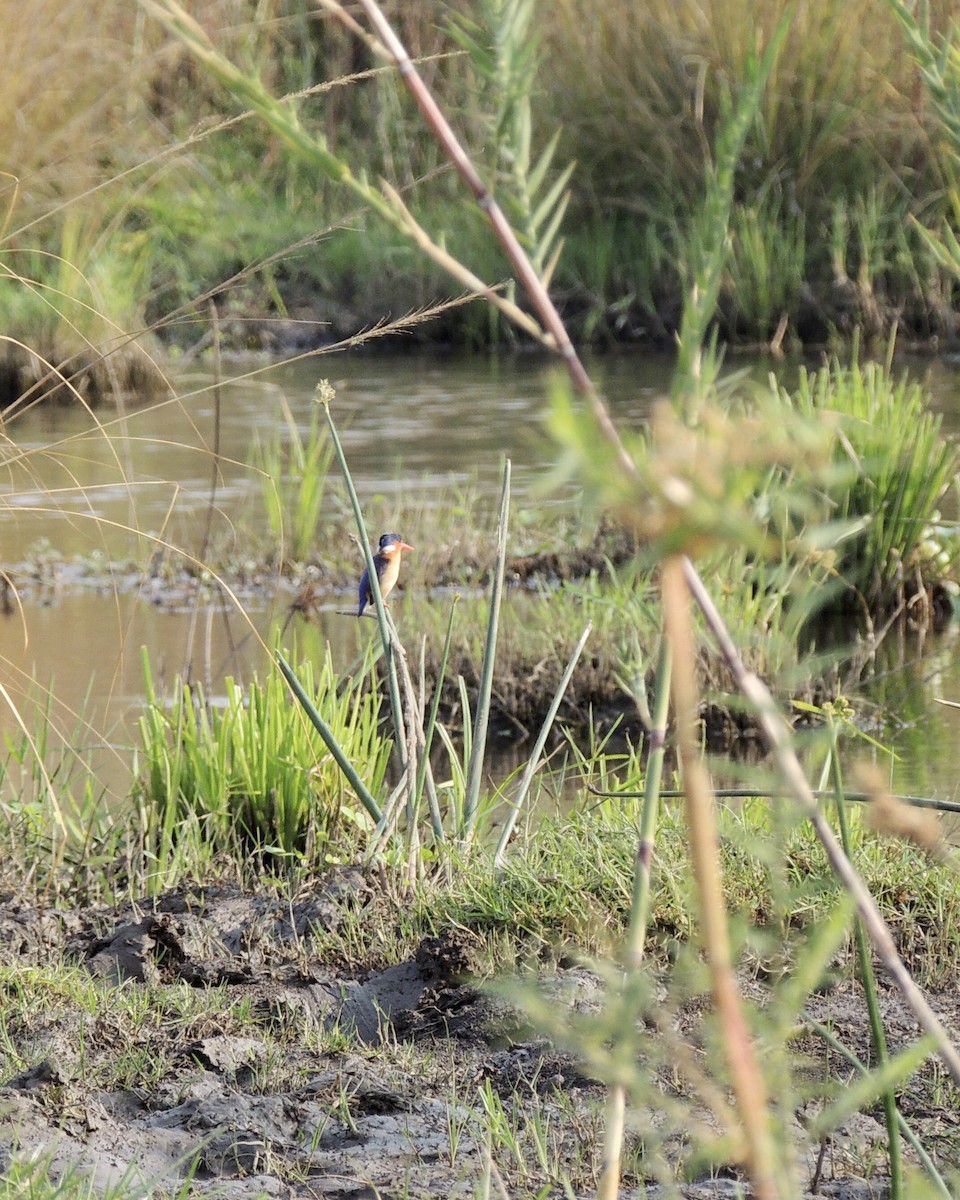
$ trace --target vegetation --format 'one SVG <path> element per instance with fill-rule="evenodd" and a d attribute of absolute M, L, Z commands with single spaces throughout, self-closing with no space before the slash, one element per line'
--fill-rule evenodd
<path fill-rule="evenodd" d="M 17 70 L 5 82 L 1 110 L 21 117 L 4 121 L 0 160 L 16 166 L 4 189 L 2 314 L 7 335 L 34 348 L 48 361 L 91 373 L 101 392 L 118 382 L 93 371 L 98 348 L 115 351 L 147 323 L 168 342 L 191 347 L 204 335 L 207 297 L 214 296 L 228 340 L 240 346 L 326 340 L 430 302 L 447 289 L 438 265 L 420 256 L 402 231 L 371 231 L 374 219 L 306 163 L 281 152 L 276 136 L 237 112 L 223 116 L 220 91 L 140 8 L 130 8 L 118 22 L 105 4 L 88 20 L 85 5 L 31 0 L 30 21 L 15 20 Z M 782 6 L 770 2 L 746 14 L 728 0 L 703 5 L 605 5 L 601 13 L 567 0 L 538 14 L 535 39 L 516 27 L 525 6 L 489 2 L 482 7 L 423 4 L 399 16 L 401 37 L 425 61 L 427 74 L 537 261 L 550 268 L 572 327 L 583 339 L 663 341 L 675 331 L 697 246 L 697 219 L 726 107 L 744 91 L 754 37 L 770 37 Z M 821 0 L 793 16 L 791 33 L 777 49 L 736 169 L 736 207 L 715 318 L 726 338 L 781 345 L 844 339 L 860 327 L 868 338 L 952 336 L 953 278 L 922 229 L 948 239 L 952 212 L 951 163 L 939 136 L 939 92 L 930 104 L 917 80 L 939 68 L 904 55 L 895 6 Z M 505 272 L 479 221 L 454 204 L 456 186 L 393 76 L 325 10 L 283 13 L 266 22 L 247 0 L 207 0 L 191 10 L 216 47 L 286 102 L 305 130 L 387 178 L 437 244 L 454 245 L 479 278 L 495 284 Z M 419 332 L 468 343 L 510 338 L 510 324 L 474 305 L 455 309 Z M 948 32 L 952 7 L 929 4 L 931 37 Z M 477 43 L 476 27 L 498 27 L 492 55 Z M 81 78 L 68 66 L 81 58 L 90 65 Z M 564 254 L 553 260 L 558 232 L 566 238 Z"/>
<path fill-rule="evenodd" d="M 357 814 L 344 799 L 344 782 L 335 762 L 323 759 L 319 742 L 290 709 L 280 675 L 273 673 L 262 686 L 255 677 L 245 689 L 228 678 L 224 707 L 215 709 L 205 699 L 202 687 L 178 684 L 169 708 L 156 695 L 147 666 L 147 710 L 141 721 L 143 760 L 139 792 L 145 861 L 141 883 L 154 893 L 183 877 L 184 864 L 203 875 L 210 870 L 200 864 L 251 859 L 263 871 L 272 861 L 323 864 L 343 838 L 342 827 L 357 820 Z M 362 695 L 357 685 L 338 694 L 339 683 L 328 654 L 315 679 L 309 663 L 301 667 L 303 685 L 315 703 L 327 710 L 335 735 L 355 762 L 362 764 L 371 788 L 382 787 L 389 749 L 377 730 L 379 702 L 375 694 Z"/>
<path fill-rule="evenodd" d="M 535 148 L 528 69 L 536 54 L 530 5 L 486 3 L 450 31 L 467 53 L 450 68 L 485 80 L 473 118 L 491 137 L 490 193 L 415 69 L 401 76 L 425 112 L 436 150 L 399 117 L 378 124 L 377 151 L 411 178 L 370 184 L 379 157 L 349 154 L 298 105 L 277 98 L 288 82 L 251 31 L 239 44 L 190 17 L 175 0 L 144 1 L 176 39 L 178 72 L 216 80 L 276 138 L 273 171 L 298 184 L 317 171 L 323 200 L 358 200 L 467 287 L 485 291 L 464 261 L 480 228 L 470 209 L 460 241 L 431 236 L 398 189 L 449 154 L 491 218 L 497 249 L 527 293 L 486 294 L 496 319 L 559 350 L 568 374 L 551 387 L 548 423 L 559 450 L 558 476 L 576 480 L 588 508 L 628 531 L 636 552 L 559 594 L 537 621 L 550 643 L 540 736 L 518 775 L 493 792 L 484 786 L 511 524 L 511 463 L 505 462 L 486 602 L 459 663 L 455 600 L 426 644 L 405 646 L 375 584 L 376 651 L 338 677 L 328 659 L 279 651 L 264 682 L 227 683 L 223 708 L 177 677 L 169 701 L 154 692 L 149 663 L 136 792 L 123 813 L 104 812 L 92 788 L 60 794 L 46 760 L 47 713 L 10 753 L 7 768 L 26 763 L 28 789 L 3 801 L 9 885 L 38 899 L 127 901 L 135 986 L 117 988 L 126 961 L 108 939 L 80 938 L 88 971 L 24 960 L 0 967 L 0 1076 L 37 1084 L 56 1120 L 63 1121 L 79 1084 L 179 1107 L 178 1054 L 157 1050 L 168 1030 L 201 1065 L 216 1038 L 254 1036 L 260 1061 L 229 1067 L 233 1097 L 333 1094 L 295 1126 L 295 1164 L 304 1186 L 332 1115 L 355 1138 L 357 1105 L 340 1072 L 313 1077 L 324 1061 L 374 1045 L 422 1086 L 429 1056 L 376 1006 L 371 1034 L 307 1010 L 291 1017 L 278 986 L 261 1009 L 219 990 L 250 979 L 218 949 L 184 975 L 207 885 L 235 882 L 283 908 L 288 931 L 264 958 L 292 989 L 314 987 L 317 961 L 353 974 L 401 961 L 421 973 L 441 1023 L 443 993 L 493 975 L 512 1006 L 597 1089 L 589 1122 L 529 1085 L 529 1104 L 447 1064 L 444 1136 L 431 1153 L 458 1169 L 465 1128 L 480 1148 L 477 1195 L 584 1190 L 614 1200 L 623 1180 L 672 1186 L 719 1171 L 737 1173 L 759 1200 L 794 1196 L 810 1178 L 805 1166 L 854 1113 L 883 1113 L 883 1164 L 859 1172 L 883 1176 L 892 1195 L 950 1195 L 960 1162 L 955 1146 L 932 1147 L 910 1121 L 932 1102 L 955 1110 L 960 1054 L 922 987 L 956 980 L 957 874 L 940 825 L 893 798 L 876 768 L 864 777 L 869 819 L 851 811 L 839 739 L 859 736 L 841 695 L 803 710 L 818 721 L 809 756 L 820 776 L 816 795 L 771 689 L 801 670 L 799 646 L 825 596 L 862 604 L 871 635 L 876 618 L 927 620 L 955 551 L 939 510 L 958 463 L 917 390 L 895 382 L 891 365 L 850 364 L 803 375 L 795 394 L 721 378 L 716 322 L 752 321 L 765 339 L 778 308 L 795 300 L 772 276 L 763 227 L 789 211 L 791 269 L 809 261 L 807 219 L 822 221 L 822 190 L 799 174 L 792 145 L 775 141 L 771 96 L 800 96 L 807 70 L 830 106 L 864 81 L 846 44 L 804 43 L 799 74 L 786 66 L 791 15 L 761 22 L 760 41 L 717 5 L 730 71 L 714 96 L 707 56 L 693 114 L 701 171 L 666 154 L 679 199 L 671 205 L 679 348 L 674 388 L 642 432 L 620 433 L 576 354 L 544 279 L 563 280 L 556 253 L 568 182 L 561 140 Z M 367 525 L 337 425 L 334 388 L 322 382 L 316 423 L 254 451 L 254 470 L 265 484 L 275 572 L 304 556 L 335 458 L 371 581 L 377 579 Z M 606 687 L 611 676 L 643 717 L 646 744 L 615 754 L 594 725 L 589 746 L 567 731 L 568 762 L 601 785 L 561 816 L 533 806 L 551 731 L 598 615 L 606 646 L 587 668 Z M 743 806 L 718 805 L 700 742 L 705 674 L 751 718 L 769 754 Z M 878 147 L 843 160 L 852 128 L 829 108 L 825 125 L 790 126 L 809 162 L 835 175 L 830 270 L 850 283 L 843 187 L 864 184 Z M 294 908 L 338 859 L 361 865 L 379 882 L 301 920 Z M 856 1021 L 870 1032 L 852 1048 L 819 1018 L 821 994 L 839 974 L 850 985 Z M 55 1160 L 12 1155 L 0 1187 L 49 1194 L 62 1185 Z M 420 961 L 451 930 L 480 947 L 466 983 Z M 71 1032 L 72 1076 L 63 1079 L 47 1059 L 35 1013 L 42 1000 Z M 586 966 L 597 990 L 591 1006 L 566 1003 L 542 967 Z M 669 64 L 684 8 L 617 28 L 659 45 Z M 857 238 L 883 237 L 889 197 L 860 188 Z M 924 275 L 957 267 L 949 237 L 915 232 Z M 866 249 L 856 271 L 855 304 L 877 303 L 875 332 L 888 324 Z M 610 51 L 610 28 L 561 3 L 556 12 Z M 228 603 L 237 598 L 205 549 L 191 564 Z M 788 204 L 765 187 L 767 154 L 781 156 Z M 254 1174 L 273 1150 L 264 1136 L 233 1173 Z M 602 293 L 592 328 L 632 310 Z M 108 1035 L 88 1058 L 86 1036 L 112 1004 Z M 376 35 L 403 62 L 386 20 L 367 4 Z M 209 1144 L 174 1172 L 184 1196 Z M 952 57 L 916 52 L 928 84 Z M 460 728 L 453 730 L 439 704 L 445 688 L 458 696 Z M 810 1072 L 811 1041 L 845 1066 Z M 247 121 L 238 152 L 254 158 L 262 138 Z M 891 13 L 923 47 L 928 33 L 894 5 Z M 66 321 L 84 354 L 101 335 Z M 26 295 L 54 296 L 20 272 L 10 277 Z M 249 925 L 231 938 L 248 952 L 263 932 Z M 662 781 L 672 765 L 683 803 L 673 806 Z M 376 77 L 400 114 L 399 78 Z M 724 308 L 731 273 L 738 272 L 736 317 Z M 933 93 L 943 122 L 956 89 Z M 666 111 L 651 99 L 637 108 L 662 123 Z M 175 550 L 165 533 L 147 538 L 155 549 Z M 67 1194 L 83 1195 L 83 1181 L 66 1174 Z M 884 1023 L 895 1000 L 900 1026 Z"/>

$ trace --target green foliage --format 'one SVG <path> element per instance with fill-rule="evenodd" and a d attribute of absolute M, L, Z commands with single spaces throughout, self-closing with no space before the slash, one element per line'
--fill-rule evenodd
<path fill-rule="evenodd" d="M 744 64 L 741 91 L 734 103 L 724 94 L 712 163 L 708 166 L 704 200 L 696 212 L 690 229 L 687 247 L 688 258 L 684 263 L 684 307 L 678 342 L 678 359 L 672 394 L 674 400 L 693 406 L 709 395 L 719 370 L 719 360 L 715 354 L 705 353 L 706 332 L 714 318 L 724 269 L 728 255 L 729 229 L 734 200 L 734 181 L 748 132 L 757 115 L 763 90 L 789 29 L 789 18 L 785 15 L 763 48 L 762 54 L 750 53 Z"/>
<path fill-rule="evenodd" d="M 956 554 L 956 540 L 942 523 L 940 506 L 958 468 L 958 451 L 941 433 L 941 416 L 930 411 L 922 387 L 903 378 L 894 382 L 888 365 L 855 362 L 848 368 L 835 363 L 811 375 L 804 368 L 790 403 L 803 418 L 834 417 L 837 423 L 832 457 L 839 470 L 825 486 L 828 519 L 848 523 L 849 531 L 835 547 L 835 571 L 844 585 L 857 591 L 871 608 L 904 603 L 930 579 L 944 578 Z"/>
<path fill-rule="evenodd" d="M 345 825 L 359 819 L 336 765 L 328 756 L 321 740 L 292 703 L 280 676 L 273 672 L 262 685 L 255 677 L 246 689 L 227 678 L 222 707 L 210 702 L 199 685 L 187 685 L 177 678 L 169 705 L 156 695 L 147 658 L 143 658 L 149 705 L 141 720 L 142 762 L 138 794 L 145 834 L 146 871 L 157 890 L 181 873 L 217 863 L 270 862 L 280 868 L 317 867 L 336 854 Z M 343 688 L 328 655 L 316 672 L 309 662 L 300 667 L 298 676 L 373 789 L 382 785 L 390 745 L 378 733 L 379 698 L 354 684 Z"/>
<path fill-rule="evenodd" d="M 34 284 L 5 290 L 0 305 L 7 330 L 52 354 L 51 328 L 68 354 L 86 337 L 100 347 L 126 330 L 175 314 L 165 337 L 196 341 L 181 309 L 242 271 L 223 298 L 228 309 L 261 316 L 303 299 L 361 326 L 382 316 L 385 289 L 394 313 L 435 298 L 440 280 L 388 236 L 369 237 L 358 215 L 320 251 L 302 252 L 299 244 L 339 225 L 346 213 L 336 194 L 347 146 L 371 179 L 383 176 L 400 189 L 425 228 L 437 228 L 482 277 L 497 281 L 504 268 L 479 220 L 451 212 L 458 185 L 423 130 L 398 78 L 388 71 L 345 85 L 359 64 L 348 32 L 309 13 L 285 12 L 270 22 L 249 22 L 240 0 L 191 5 L 215 55 L 239 64 L 229 81 L 243 106 L 262 107 L 267 91 L 278 98 L 273 134 L 251 121 L 233 120 L 221 129 L 209 118 L 222 99 L 211 76 L 170 67 L 172 53 L 157 22 L 86 15 L 82 5 L 33 0 L 26 30 L 8 0 L 18 70 L 0 91 L 11 114 L 0 140 L 5 166 L 25 182 L 6 188 L 2 270 Z M 702 201 L 718 168 L 716 132 L 748 90 L 756 46 L 770 44 L 783 6 L 767 2 L 747 13 L 734 2 L 590 6 L 576 0 L 534 8 L 530 0 L 487 0 L 456 15 L 433 0 L 397 14 L 403 38 L 428 57 L 427 73 L 479 158 L 537 267 L 551 275 L 561 219 L 572 251 L 553 273 L 572 318 L 589 337 L 672 337 L 702 237 Z M 765 341 L 786 314 L 793 339 L 847 336 L 855 324 L 881 335 L 897 320 L 927 334 L 947 321 L 954 287 L 948 281 L 955 173 L 934 133 L 934 120 L 950 135 L 951 72 L 955 67 L 946 6 L 932 5 L 928 24 L 893 0 L 889 12 L 858 0 L 792 8 L 790 35 L 776 51 L 734 182 L 736 202 L 749 216 L 731 221 L 733 258 L 720 281 L 719 326 L 729 336 Z M 504 324 L 473 305 L 458 309 L 427 335 L 475 343 L 504 337 Z M 907 27 L 917 64 L 903 55 L 894 9 Z M 915 101 L 918 69 L 932 98 L 929 114 Z M 276 154 L 276 134 L 299 144 L 300 156 Z M 848 279 L 833 274 L 840 236 Z M 465 54 L 428 58 L 452 42 L 466 47 Z M 245 345 L 250 326 L 237 323 L 228 336 Z M 913 216 L 931 230 L 929 239 L 908 227 Z M 90 66 L 81 80 L 69 65 L 81 59 Z M 563 217 L 569 191 L 577 218 Z M 243 92 L 241 73 L 261 84 Z M 871 219 L 871 195 L 884 219 Z"/>
<path fill-rule="evenodd" d="M 513 225 L 539 275 L 550 277 L 561 247 L 557 239 L 569 197 L 567 189 L 573 170 L 572 162 L 551 179 L 551 169 L 559 138 L 559 130 L 550 138 L 535 160 L 533 153 L 533 98 L 539 62 L 538 34 L 534 26 L 536 0 L 483 0 L 470 15 L 453 14 L 449 26 L 453 39 L 467 51 L 472 66 L 482 82 L 481 107 L 485 109 L 489 133 L 487 153 L 492 153 L 494 174 L 490 186 Z"/>
<path fill-rule="evenodd" d="M 805 223 L 802 214 L 790 210 L 780 196 L 772 199 L 762 197 L 754 204 L 740 204 L 731 213 L 730 256 L 722 292 L 721 307 L 726 314 L 726 323 L 732 334 L 740 330 L 767 343 L 772 338 L 783 315 L 795 312 L 804 281 L 807 251 Z"/>
<path fill-rule="evenodd" d="M 582 481 L 589 503 L 612 511 L 644 537 L 651 560 L 679 551 L 699 556 L 720 546 L 744 548 L 755 554 L 776 554 L 797 510 L 810 510 L 810 499 L 800 484 L 817 479 L 828 452 L 829 429 L 796 411 L 781 395 L 757 396 L 735 376 L 709 388 L 709 395 L 681 416 L 666 401 L 655 405 L 648 429 L 623 439 L 636 467 L 632 474 L 624 470 L 613 447 L 599 436 L 592 416 L 576 405 L 562 378 L 555 381 L 547 423 L 562 452 L 554 477 L 558 483 L 576 476 Z M 677 383 L 677 392 L 696 398 L 706 386 L 692 345 L 683 371 L 678 370 L 678 379 L 692 372 L 689 383 Z"/>
<path fill-rule="evenodd" d="M 284 427 L 275 428 L 271 440 L 264 445 L 256 433 L 251 455 L 251 463 L 261 474 L 261 496 L 279 568 L 290 562 L 305 562 L 315 548 L 334 451 L 332 442 L 321 427 L 320 406 L 314 406 L 306 435 L 299 429 L 286 398 L 281 397 Z"/>
<path fill-rule="evenodd" d="M 888 6 L 897 18 L 919 67 L 921 76 L 931 100 L 942 132 L 951 144 L 955 155 L 960 155 L 960 96 L 957 85 L 960 78 L 960 33 L 954 13 L 946 29 L 933 30 L 929 3 L 922 3 L 918 6 L 899 0 L 887 0 Z"/>
<path fill-rule="evenodd" d="M 28 337 L 46 359 L 69 370 L 94 364 L 105 379 L 112 370 L 117 377 L 102 390 L 112 390 L 123 375 L 117 360 L 100 357 L 130 344 L 129 330 L 142 330 L 154 259 L 154 244 L 149 232 L 127 227 L 125 211 L 71 210 L 65 214 L 57 230 L 60 240 L 48 250 L 0 248 L 0 273 L 5 301 L 2 311 L 9 328 Z"/>
<path fill-rule="evenodd" d="M 924 331 L 948 326 L 950 288 L 921 238 L 903 235 L 912 214 L 947 238 L 954 204 L 941 188 L 945 164 L 930 117 L 916 100 L 916 68 L 903 56 L 901 36 L 891 15 L 868 0 L 791 6 L 765 2 L 747 9 L 731 0 L 692 5 L 659 0 L 640 6 L 612 2 L 599 10 L 584 0 L 559 0 L 544 27 L 547 64 L 543 77 L 549 107 L 564 130 L 560 148 L 581 164 L 573 195 L 573 230 L 583 229 L 586 246 L 607 241 L 601 230 L 615 228 L 630 269 L 617 292 L 606 296 L 608 308 L 623 299 L 628 308 L 621 328 L 650 330 L 661 336 L 674 326 L 681 274 L 686 287 L 699 239 L 702 199 L 716 171 L 717 134 L 730 107 L 751 88 L 752 60 L 787 14 L 789 34 L 775 51 L 755 118 L 747 129 L 735 181 L 735 203 L 758 218 L 740 228 L 732 221 L 734 260 L 721 285 L 717 322 L 724 336 L 765 341 L 785 315 L 793 337 L 823 340 L 835 330 L 846 338 L 858 324 L 881 336 L 898 321 Z M 872 195 L 879 196 L 884 218 L 870 247 L 868 293 L 858 270 L 851 270 L 852 290 L 836 277 L 824 246 L 837 209 L 851 217 L 844 257 L 859 255 L 861 209 Z M 926 10 L 933 56 L 954 15 L 949 5 L 935 3 Z M 575 270 L 558 274 L 563 287 L 584 287 L 592 316 L 596 304 L 577 256 Z M 622 228 L 630 224 L 649 233 L 646 250 Z"/>
<path fill-rule="evenodd" d="M 947 185 L 945 191 L 951 219 L 937 226 L 926 212 L 916 219 L 922 241 L 937 263 L 955 279 L 960 278 L 960 244 L 955 233 L 956 219 L 960 209 L 960 28 L 953 13 L 947 30 L 935 31 L 931 25 L 929 5 L 924 3 L 917 7 L 900 0 L 888 0 L 889 6 L 899 22 L 918 68 L 937 120 L 938 131 L 948 147 L 942 166 Z"/>
<path fill-rule="evenodd" d="M 636 479 L 626 477 L 610 447 L 597 437 L 592 418 L 574 405 L 561 381 L 555 387 L 548 425 L 563 451 L 556 479 L 581 478 L 591 502 L 614 510 L 653 543 L 651 556 L 680 547 L 702 560 L 705 577 L 718 583 L 717 595 L 745 647 L 776 633 L 771 662 L 791 658 L 774 650 L 793 640 L 817 601 L 820 609 L 853 607 L 866 616 L 914 603 L 917 621 L 930 622 L 932 613 L 921 607 L 925 588 L 954 576 L 960 548 L 954 526 L 943 520 L 941 511 L 960 463 L 956 447 L 942 435 L 940 416 L 931 411 L 922 385 L 894 379 L 889 364 L 858 362 L 846 368 L 836 363 L 812 373 L 803 368 L 794 390 L 776 384 L 765 397 L 734 376 L 683 421 L 667 406 L 656 407 L 648 430 L 625 439 L 639 471 Z"/>

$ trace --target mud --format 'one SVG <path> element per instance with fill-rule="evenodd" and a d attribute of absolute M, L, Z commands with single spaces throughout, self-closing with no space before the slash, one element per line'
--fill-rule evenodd
<path fill-rule="evenodd" d="M 372 889 L 359 872 L 343 869 L 311 894 L 289 901 L 222 888 L 184 890 L 120 910 L 44 911 L 8 898 L 0 904 L 0 960 L 39 972 L 60 961 L 76 964 L 94 999 L 85 1003 L 67 990 L 57 990 L 35 1015 L 12 1017 L 13 983 L 0 998 L 4 1038 L 0 1062 L 21 1064 L 0 1080 L 0 1171 L 14 1155 L 48 1154 L 55 1174 L 77 1169 L 90 1174 L 97 1189 L 135 1180 L 158 1195 L 174 1194 L 190 1178 L 189 1195 L 238 1197 L 472 1197 L 487 1172 L 502 1170 L 509 1196 L 562 1195 L 559 1180 L 567 1173 L 578 1195 L 592 1194 L 599 1165 L 604 1090 L 575 1059 L 532 1030 L 516 1008 L 477 985 L 478 938 L 463 928 L 425 939 L 410 961 L 359 969 L 325 962 L 321 947 L 349 908 L 370 903 Z M 882 1123 L 860 1114 L 835 1136 L 823 1161 L 818 1195 L 840 1198 L 884 1197 Z M 482 1114 L 493 1096 L 521 1110 L 534 1106 L 554 1130 L 550 1168 L 506 1162 L 486 1158 Z M 937 1071 L 926 1071 L 901 1097 L 904 1113 L 942 1163 L 960 1162 L 956 1109 L 939 1101 Z M 813 1000 L 812 1013 L 865 1060 L 869 1053 L 862 1000 L 851 986 L 839 986 Z M 543 977 L 552 1004 L 597 1010 L 603 997 L 600 979 L 583 967 L 566 967 Z M 627 1176 L 621 1196 L 717 1198 L 744 1194 L 733 1167 L 719 1178 L 692 1180 L 675 1192 Z M 882 997 L 892 1051 L 915 1037 L 914 1024 L 893 992 Z M 118 1000 L 151 996 L 163 1018 L 132 1025 L 117 1018 Z M 960 1029 L 957 998 L 946 992 L 935 1004 L 948 1029 Z M 810 1044 L 811 1060 L 846 1081 L 851 1069 Z M 676 1027 L 694 1038 L 701 1003 L 676 1017 Z M 201 994 L 221 1001 L 200 1011 L 186 1002 Z M 816 1169 L 815 1148 L 809 1147 L 802 1167 L 811 1179 Z M 763 1000 L 761 984 L 743 980 L 755 1001 Z M 813 1114 L 797 1112 L 796 1131 Z"/>

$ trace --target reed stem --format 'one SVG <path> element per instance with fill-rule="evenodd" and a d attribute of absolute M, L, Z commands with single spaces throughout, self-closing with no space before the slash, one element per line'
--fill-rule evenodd
<path fill-rule="evenodd" d="M 702 941 L 711 976 L 714 1006 L 721 1026 L 728 1071 L 746 1141 L 747 1164 L 756 1200 L 776 1200 L 778 1193 L 772 1136 L 769 1127 L 767 1089 L 754 1052 L 733 967 L 719 860 L 719 841 L 710 780 L 701 756 L 697 735 L 698 705 L 695 644 L 690 608 L 690 594 L 681 557 L 673 555 L 664 562 L 661 585 L 666 637 L 670 647 L 677 740 L 686 792 L 686 807 L 691 859 L 697 891 Z"/>
<path fill-rule="evenodd" d="M 682 569 L 688 586 L 714 637 L 742 695 L 754 706 L 764 739 L 785 784 L 799 809 L 810 821 L 825 850 L 832 869 L 853 898 L 873 947 L 897 985 L 921 1028 L 934 1039 L 940 1056 L 956 1085 L 960 1087 L 960 1054 L 897 951 L 892 935 L 871 893 L 846 854 L 816 802 L 793 746 L 789 729 L 769 690 L 755 674 L 747 669 L 705 585 L 688 559 L 682 559 Z"/>

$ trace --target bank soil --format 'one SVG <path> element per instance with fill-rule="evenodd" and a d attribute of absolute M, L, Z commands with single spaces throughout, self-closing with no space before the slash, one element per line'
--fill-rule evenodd
<path fill-rule="evenodd" d="M 576 1196 L 594 1195 L 600 1155 L 604 1090 L 578 1060 L 533 1030 L 517 1008 L 477 982 L 479 936 L 465 927 L 424 939 L 409 961 L 360 969 L 330 962 L 323 949 L 348 908 L 388 903 L 359 873 L 345 868 L 293 902 L 223 887 L 182 890 L 118 910 L 41 910 L 8 897 L 0 905 L 0 960 L 15 971 L 4 975 L 0 1094 L 0 1169 L 25 1155 L 49 1155 L 52 1174 L 78 1169 L 90 1174 L 98 1191 L 119 1180 L 146 1184 L 130 1194 L 177 1195 L 187 1178 L 187 1195 L 239 1197 L 473 1197 L 492 1170 L 492 1193 L 514 1196 L 562 1195 L 565 1176 Z M 884 1128 L 875 1115 L 857 1115 L 836 1133 L 821 1156 L 804 1129 L 819 1107 L 798 1110 L 793 1131 L 804 1180 L 819 1177 L 816 1195 L 835 1197 L 884 1196 Z M 901 1110 L 944 1170 L 960 1159 L 958 1117 L 935 1063 L 927 1063 L 901 1096 Z M 862 995 L 852 983 L 841 983 L 811 1001 L 808 1011 L 864 1062 L 870 1058 Z M 644 1158 L 635 1129 L 622 1196 L 724 1197 L 744 1194 L 734 1166 L 674 1187 L 644 1179 Z M 663 1131 L 665 1148 L 695 1139 L 698 1122 L 713 1123 L 697 1098 L 684 1094 L 683 1071 L 661 1071 L 636 1128 L 661 1128 L 660 1113 L 683 1103 L 691 1116 L 687 1138 Z M 579 965 L 545 970 L 540 981 L 553 1006 L 595 1012 L 604 998 L 599 977 Z M 884 991 L 882 1001 L 891 1052 L 916 1038 L 916 1026 L 893 991 Z M 698 1055 L 705 997 L 669 1014 L 670 1028 Z M 813 1075 L 852 1080 L 851 1069 L 810 1036 L 797 1047 L 809 1055 Z M 960 1028 L 956 991 L 932 997 L 937 1011 L 953 1034 Z M 51 982 L 29 1006 L 22 1003 L 26 978 L 47 972 Z M 519 1135 L 489 1144 L 498 1109 Z M 74 988 L 62 986 L 53 966 L 75 964 Z M 763 1003 L 762 985 L 744 977 L 750 999 Z"/>

